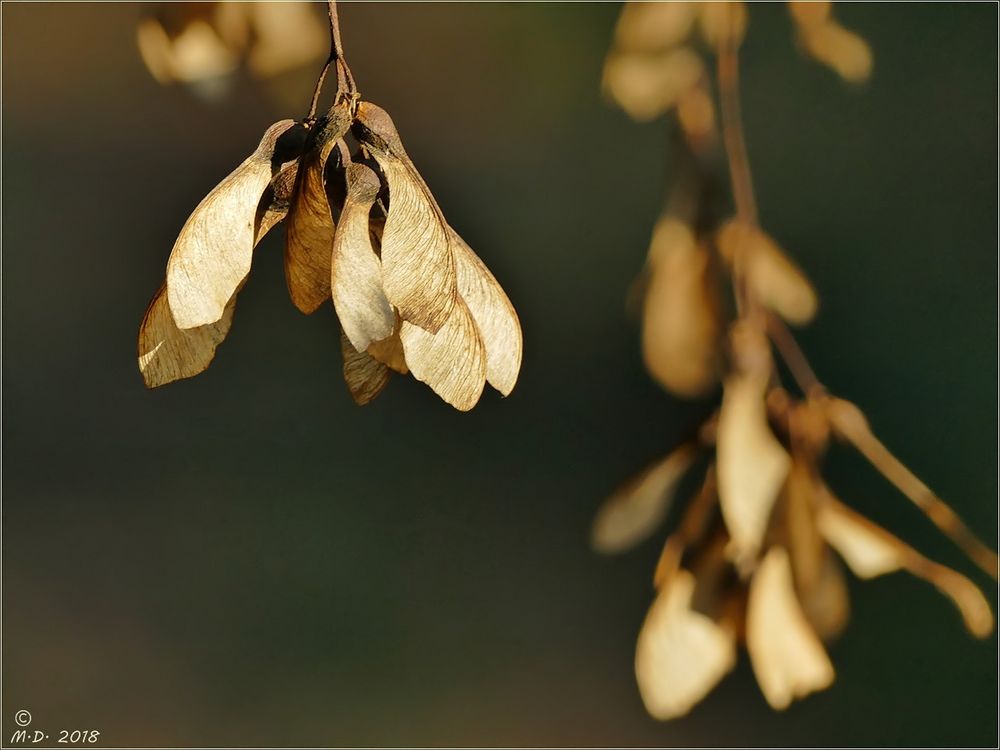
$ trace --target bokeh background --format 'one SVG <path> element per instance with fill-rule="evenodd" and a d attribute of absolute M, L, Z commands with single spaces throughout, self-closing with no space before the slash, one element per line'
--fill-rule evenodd
<path fill-rule="evenodd" d="M 616 4 L 348 4 L 341 9 L 345 46 L 363 94 L 391 111 L 413 158 L 452 222 L 493 269 L 520 311 L 526 339 L 522 380 L 506 401 L 490 391 L 472 414 L 457 414 L 413 380 L 395 379 L 373 406 L 356 408 L 343 385 L 333 309 L 303 318 L 286 299 L 278 231 L 260 247 L 231 332 L 208 373 L 147 393 L 135 368 L 135 332 L 181 224 L 202 195 L 250 152 L 269 122 L 305 111 L 314 72 L 282 82 L 280 97 L 245 79 L 217 105 L 152 81 L 135 50 L 136 4 L 31 4 L 3 6 L 3 733 L 9 739 L 16 709 L 31 710 L 34 729 L 99 729 L 105 745 L 995 745 L 997 741 L 997 641 L 967 637 L 952 606 L 927 585 L 900 574 L 852 586 L 853 620 L 831 652 L 839 674 L 834 687 L 776 715 L 765 706 L 746 660 L 688 718 L 661 725 L 645 715 L 632 675 L 633 642 L 648 605 L 661 535 L 621 558 L 603 559 L 587 549 L 589 520 L 604 495 L 690 428 L 710 407 L 669 398 L 646 377 L 623 296 L 640 266 L 670 172 L 664 123 L 638 126 L 600 100 L 600 69 L 618 9 Z M 787 12 L 779 5 L 754 5 L 744 57 L 745 119 L 763 224 L 791 251 L 821 289 L 822 312 L 800 338 L 825 382 L 866 409 L 879 435 L 995 547 L 997 538 L 997 7 L 992 4 L 849 4 L 838 15 L 872 42 L 877 62 L 871 84 L 854 90 L 796 52 Z M 830 481 L 844 499 L 986 587 L 995 606 L 997 590 L 861 459 L 840 448 L 831 456 Z"/>

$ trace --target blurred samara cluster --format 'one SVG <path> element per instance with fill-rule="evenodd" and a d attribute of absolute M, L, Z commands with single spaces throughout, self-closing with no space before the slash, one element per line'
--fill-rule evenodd
<path fill-rule="evenodd" d="M 807 276 L 759 224 L 740 116 L 738 52 L 750 18 L 744 3 L 625 3 L 604 69 L 603 87 L 607 97 L 638 122 L 668 114 L 675 168 L 674 185 L 655 224 L 641 281 L 642 350 L 647 370 L 669 392 L 689 399 L 721 395 L 720 402 L 697 432 L 616 492 L 600 508 L 593 526 L 592 546 L 604 553 L 622 552 L 651 535 L 666 518 L 685 477 L 697 469 L 704 474 L 666 541 L 654 575 L 655 598 L 637 640 L 635 671 L 642 699 L 651 715 L 665 720 L 686 714 L 734 667 L 738 645 L 745 645 L 763 695 L 775 710 L 833 683 L 834 670 L 824 645 L 848 624 L 849 605 L 843 565 L 863 580 L 902 569 L 929 582 L 954 602 L 969 632 L 982 639 L 994 630 L 993 612 L 980 590 L 967 577 L 934 562 L 839 501 L 822 476 L 823 459 L 833 439 L 852 445 L 992 577 L 997 577 L 997 557 L 934 494 L 877 440 L 860 408 L 831 394 L 816 376 L 787 326 L 808 324 L 818 311 L 818 296 Z M 830 3 L 792 3 L 788 7 L 801 49 L 851 83 L 863 82 L 872 70 L 872 56 L 866 41 L 834 20 Z M 718 200 L 720 192 L 732 195 L 732 206 Z"/>
<path fill-rule="evenodd" d="M 206 96 L 216 96 L 228 90 L 236 73 L 243 68 L 256 79 L 267 79 L 314 64 L 326 55 L 329 41 L 322 4 L 298 2 L 215 2 L 179 3 L 166 2 L 145 5 L 137 27 L 137 42 L 144 64 L 160 84 L 183 84 Z"/>

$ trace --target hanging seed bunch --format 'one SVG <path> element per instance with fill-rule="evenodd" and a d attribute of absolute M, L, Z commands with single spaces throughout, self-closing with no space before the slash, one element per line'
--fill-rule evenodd
<path fill-rule="evenodd" d="M 680 175 L 653 230 L 642 287 L 642 350 L 649 373 L 669 392 L 687 398 L 722 391 L 721 404 L 693 435 L 613 494 L 598 511 L 592 530 L 592 545 L 604 554 L 624 551 L 654 533 L 668 514 L 683 478 L 697 466 L 708 466 L 698 490 L 681 510 L 679 524 L 666 540 L 654 574 L 655 597 L 638 637 L 635 661 L 636 678 L 645 706 L 654 717 L 667 720 L 687 713 L 734 667 L 738 646 L 745 645 L 763 696 L 775 710 L 833 683 L 834 670 L 823 644 L 844 629 L 850 612 L 843 566 L 863 580 L 902 569 L 930 583 L 954 603 L 968 632 L 983 639 L 994 630 L 994 616 L 982 592 L 966 577 L 929 559 L 842 503 L 822 477 L 824 456 L 833 440 L 853 446 L 995 580 L 999 560 L 956 515 L 877 440 L 860 408 L 831 394 L 819 381 L 786 326 L 807 324 L 817 312 L 818 296 L 805 275 L 758 223 L 740 118 L 737 53 L 748 22 L 743 3 L 625 3 L 605 69 L 604 91 L 636 120 L 649 120 L 670 110 Z M 851 81 L 864 80 L 872 66 L 866 43 L 834 22 L 829 3 L 790 3 L 801 48 Z M 728 218 L 712 205 L 714 170 L 724 151 L 736 215 Z M 714 58 L 721 117 L 718 137 L 707 59 Z M 785 388 L 774 357 L 780 357 L 795 383 Z M 698 36 L 708 55 L 697 53 Z"/>
<path fill-rule="evenodd" d="M 333 52 L 318 81 L 309 114 L 303 121 L 284 120 L 269 127 L 252 155 L 207 195 L 187 220 L 170 254 L 165 281 L 149 306 L 139 330 L 138 366 L 149 388 L 195 375 L 206 369 L 231 326 L 236 298 L 250 271 L 254 247 L 268 231 L 284 219 L 286 230 L 284 262 L 290 298 L 298 309 L 309 315 L 331 300 L 340 323 L 345 380 L 352 396 L 359 405 L 369 403 L 387 384 L 391 372 L 410 373 L 458 410 L 469 410 L 478 402 L 486 382 L 506 396 L 513 389 L 521 366 L 522 334 L 514 308 L 490 271 L 450 225 L 406 152 L 388 112 L 361 98 L 342 51 L 336 5 L 329 4 Z M 333 104 L 323 116 L 314 115 L 325 74 L 334 65 L 339 87 Z"/>

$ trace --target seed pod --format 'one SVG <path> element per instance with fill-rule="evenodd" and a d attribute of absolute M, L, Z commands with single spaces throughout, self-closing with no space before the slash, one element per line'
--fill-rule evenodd
<path fill-rule="evenodd" d="M 732 338 L 736 351 L 733 359 L 744 364 L 744 369 L 738 370 L 725 381 L 717 431 L 717 468 L 719 499 L 723 517 L 730 535 L 729 555 L 741 571 L 747 571 L 761 548 L 775 501 L 787 477 L 791 459 L 772 433 L 767 417 L 765 395 L 769 380 L 769 361 L 766 342 L 756 331 L 742 327 L 734 328 Z"/>
<path fill-rule="evenodd" d="M 180 379 L 194 376 L 205 370 L 211 362 L 218 346 L 228 333 L 232 322 L 238 289 L 224 307 L 223 316 L 213 323 L 187 329 L 179 329 L 169 309 L 165 281 L 149 305 L 140 326 L 138 341 L 138 364 L 146 386 L 152 388 Z M 264 194 L 256 212 L 255 246 L 287 214 L 291 189 L 296 175 L 297 161 L 290 161 L 279 171 Z"/>
<path fill-rule="evenodd" d="M 662 720 L 683 716 L 701 700 L 736 663 L 735 638 L 731 628 L 721 625 L 693 608 L 691 602 L 695 587 L 695 578 L 687 570 L 680 570 L 660 592 L 647 614 L 638 638 L 635 659 L 636 678 L 644 704 L 651 715 Z"/>
<path fill-rule="evenodd" d="M 659 220 L 654 230 L 648 259 L 649 279 L 643 306 L 642 351 L 645 364 L 651 375 L 668 390 L 682 397 L 696 397 L 704 394 L 717 384 L 719 369 L 721 325 L 719 306 L 708 251 L 697 243 L 689 227 L 678 220 L 664 217 Z"/>
<path fill-rule="evenodd" d="M 747 24 L 747 9 L 744 2 L 701 2 L 699 6 L 699 21 L 702 35 L 708 45 L 716 49 L 724 45 L 731 46 L 738 46 L 745 36 Z"/>
<path fill-rule="evenodd" d="M 671 505 L 677 486 L 696 456 L 696 447 L 690 443 L 685 443 L 662 459 L 654 463 L 618 490 L 602 504 L 594 520 L 591 536 L 591 546 L 601 553 L 612 554 L 626 550 L 648 537 L 664 519 Z"/>
<path fill-rule="evenodd" d="M 623 5 L 615 30 L 615 44 L 619 49 L 634 52 L 657 52 L 680 43 L 689 35 L 695 18 L 698 3 L 688 2 L 638 3 L 630 2 Z"/>
<path fill-rule="evenodd" d="M 273 125 L 267 130 L 255 152 L 205 197 L 187 220 L 172 249 L 167 268 L 167 296 L 172 314 L 179 328 L 186 329 L 213 323 L 220 319 L 233 294 L 249 273 L 255 241 L 256 214 L 263 195 L 272 180 L 272 164 L 279 139 L 296 124 L 291 120 L 284 120 Z"/>
<path fill-rule="evenodd" d="M 330 298 L 331 260 L 335 228 L 333 213 L 327 196 L 326 181 L 326 167 L 329 156 L 350 125 L 351 117 L 348 104 L 331 107 L 327 114 L 315 123 L 309 135 L 299 169 L 295 190 L 288 218 L 284 259 L 286 280 L 290 296 L 296 307 L 305 314 L 311 314 Z"/>
<path fill-rule="evenodd" d="M 747 608 L 747 647 L 755 676 L 766 699 L 773 709 L 782 710 L 793 700 L 830 686 L 834 678 L 834 669 L 822 644 L 804 616 L 795 593 L 788 556 L 782 547 L 771 547 L 751 580 Z"/>
<path fill-rule="evenodd" d="M 517 381 L 522 357 L 522 334 L 517 314 L 504 291 L 486 266 L 458 234 L 449 227 L 449 231 L 456 269 L 458 292 L 467 305 L 479 331 L 486 353 L 486 380 L 504 396 L 509 395 Z"/>
<path fill-rule="evenodd" d="M 357 110 L 354 132 L 359 141 L 366 146 L 379 164 L 389 186 L 390 202 L 381 243 L 381 256 L 384 288 L 387 298 L 399 311 L 404 320 L 433 334 L 439 331 L 448 321 L 457 296 L 455 265 L 446 222 L 436 202 L 404 149 L 392 120 L 382 108 L 368 102 L 359 102 Z"/>
<path fill-rule="evenodd" d="M 866 41 L 859 35 L 845 28 L 835 21 L 828 22 L 801 29 L 799 36 L 802 46 L 811 57 L 835 71 L 841 78 L 850 83 L 862 83 L 870 77 L 873 64 L 872 52 Z"/>
<path fill-rule="evenodd" d="M 399 335 L 408 367 L 416 379 L 426 384 L 446 402 L 461 411 L 468 411 L 477 403 L 482 393 L 486 378 L 486 356 L 484 347 L 474 320 L 464 300 L 458 296 L 447 321 L 435 334 L 405 320 L 401 324 Z"/>
<path fill-rule="evenodd" d="M 366 352 L 356 350 L 344 331 L 341 330 L 341 345 L 343 357 L 343 371 L 345 382 L 352 397 L 358 405 L 365 405 L 370 402 L 384 389 L 389 379 L 389 368 Z"/>
<path fill-rule="evenodd" d="M 630 117 L 639 122 L 651 121 L 671 108 L 704 77 L 704 65 L 700 57 L 689 47 L 681 47 L 657 54 L 639 54 L 616 52 L 609 54 L 604 67 L 602 86 L 605 95 L 624 110 Z"/>
<path fill-rule="evenodd" d="M 817 520 L 820 532 L 859 578 L 867 579 L 902 569 L 931 583 L 952 600 L 959 610 L 967 629 L 975 636 L 983 639 L 993 632 L 994 620 L 990 606 L 981 592 L 971 581 L 953 570 L 929 560 L 890 533 L 836 501 L 828 491 L 826 501 L 820 507 Z"/>
<path fill-rule="evenodd" d="M 798 325 L 808 323 L 815 315 L 818 305 L 818 297 L 813 287 L 801 270 L 793 263 L 770 237 L 757 228 L 734 219 L 726 223 L 717 234 L 717 246 L 723 258 L 731 264 L 736 264 L 736 255 L 742 253 L 742 266 L 749 287 L 759 301 L 789 322 Z"/>
<path fill-rule="evenodd" d="M 369 229 L 369 215 L 381 186 L 378 177 L 371 169 L 361 164 L 350 164 L 346 170 L 347 195 L 334 236 L 331 266 L 331 286 L 334 304 L 344 332 L 356 351 L 364 352 L 372 342 L 388 337 L 393 331 L 395 314 L 382 289 L 382 273 L 381 264 L 372 247 Z"/>

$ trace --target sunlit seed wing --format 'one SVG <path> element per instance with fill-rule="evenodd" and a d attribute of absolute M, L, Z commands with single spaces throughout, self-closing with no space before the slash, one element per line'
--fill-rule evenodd
<path fill-rule="evenodd" d="M 993 631 L 994 618 L 989 604 L 980 590 L 970 580 L 953 570 L 928 559 L 890 533 L 828 495 L 827 500 L 821 505 L 817 519 L 821 533 L 859 578 L 869 578 L 902 569 L 933 584 L 957 606 L 968 630 L 977 637 L 986 637 Z"/>
<path fill-rule="evenodd" d="M 446 223 L 438 206 L 404 149 L 390 117 L 384 110 L 368 102 L 361 102 L 358 106 L 354 131 L 359 140 L 372 154 L 382 169 L 389 187 L 390 201 L 381 243 L 381 257 L 385 295 L 399 311 L 403 319 L 432 333 L 436 332 L 448 321 L 457 296 L 455 263 Z"/>
<path fill-rule="evenodd" d="M 372 342 L 386 338 L 394 331 L 395 314 L 383 291 L 381 263 L 373 248 L 369 228 L 369 214 L 381 187 L 378 177 L 371 169 L 361 164 L 351 164 L 346 169 L 347 196 L 334 237 L 331 267 L 331 288 L 335 307 L 343 329 L 355 350 L 364 352 Z"/>
<path fill-rule="evenodd" d="M 238 289 L 229 300 L 220 319 L 214 323 L 189 329 L 179 329 L 170 313 L 164 283 L 148 307 L 140 328 L 138 342 L 138 364 L 146 385 L 151 388 L 198 374 L 208 367 L 217 347 L 226 336 L 231 325 Z M 291 187 L 294 182 L 297 162 L 293 160 L 285 164 L 275 176 L 262 198 L 257 210 L 255 245 L 287 214 Z"/>
<path fill-rule="evenodd" d="M 834 678 L 834 669 L 819 639 L 809 624 L 799 605 L 793 583 L 791 567 L 787 554 L 782 547 L 772 547 L 751 579 L 747 608 L 746 639 L 753 670 L 763 694 L 773 709 L 785 709 L 792 701 L 829 686 Z"/>
<path fill-rule="evenodd" d="M 400 336 L 401 321 L 397 312 L 394 333 L 390 336 L 379 341 L 372 342 L 367 349 L 368 353 L 379 361 L 385 364 L 392 370 L 404 376 L 410 372 L 405 360 L 405 356 Z"/>
<path fill-rule="evenodd" d="M 662 218 L 654 229 L 649 255 L 649 282 L 643 305 L 642 350 L 646 366 L 652 376 L 671 392 L 686 397 L 703 395 L 717 384 L 719 373 L 719 357 L 722 326 L 709 266 L 710 258 L 706 248 L 697 244 L 690 228 L 676 219 Z"/>
<path fill-rule="evenodd" d="M 635 659 L 636 678 L 644 704 L 651 715 L 663 721 L 684 715 L 709 692 L 734 665 L 736 660 L 734 635 L 730 630 L 690 607 L 696 579 L 687 571 L 679 570 L 661 591 L 648 612 L 638 638 Z"/>
<path fill-rule="evenodd" d="M 366 352 L 356 350 L 351 343 L 346 334 L 342 330 L 341 335 L 341 345 L 343 357 L 343 371 L 345 382 L 352 397 L 358 405 L 364 405 L 372 401 L 384 388 L 389 380 L 390 372 L 388 367 L 374 358 Z"/>
<path fill-rule="evenodd" d="M 226 305 L 249 272 L 255 240 L 256 216 L 261 199 L 272 178 L 272 159 L 278 138 L 296 124 L 291 119 L 273 125 L 268 129 L 255 152 L 206 196 L 187 220 L 172 249 L 167 268 L 167 296 L 170 308 L 178 327 L 185 329 L 213 323 L 221 318 Z"/>
<path fill-rule="evenodd" d="M 649 467 L 617 491 L 603 503 L 594 519 L 591 534 L 591 546 L 601 553 L 611 554 L 626 550 L 649 536 L 665 518 L 673 499 L 677 487 L 696 455 L 696 447 L 690 443 L 685 443 Z"/>
<path fill-rule="evenodd" d="M 793 263 L 772 238 L 757 228 L 732 219 L 724 225 L 717 235 L 718 250 L 723 257 L 732 264 L 737 254 L 741 254 L 747 282 L 757 299 L 790 323 L 798 325 L 808 323 L 816 314 L 819 302 L 816 291 L 801 269 Z"/>
<path fill-rule="evenodd" d="M 458 292 L 467 305 L 478 327 L 486 352 L 486 368 L 487 381 L 505 396 L 511 392 L 518 378 L 522 355 L 522 334 L 517 314 L 504 291 L 487 267 L 458 234 L 449 227 L 455 262 Z"/>
<path fill-rule="evenodd" d="M 486 355 L 476 324 L 464 301 L 459 297 L 444 325 L 434 334 L 406 321 L 400 326 L 400 337 L 407 365 L 415 378 L 426 384 L 446 402 L 461 411 L 469 411 L 478 401 L 485 385 Z"/>
<path fill-rule="evenodd" d="M 305 314 L 311 314 L 331 297 L 330 280 L 330 267 L 335 228 L 334 219 L 327 196 L 325 177 L 327 161 L 336 143 L 347 131 L 350 125 L 350 112 L 346 104 L 332 108 L 323 119 L 317 121 L 311 133 L 299 167 L 295 189 L 288 217 L 284 260 L 286 280 L 290 296 L 296 307 Z"/>
<path fill-rule="evenodd" d="M 717 470 L 719 499 L 724 520 L 731 537 L 731 557 L 740 567 L 752 560 L 761 546 L 774 503 L 784 482 L 790 466 L 790 457 L 771 432 L 767 419 L 764 397 L 767 381 L 752 374 L 730 376 L 725 383 L 717 430 Z"/>
<path fill-rule="evenodd" d="M 232 322 L 236 298 L 234 294 L 219 320 L 206 325 L 187 329 L 178 328 L 168 306 L 165 285 L 161 285 L 145 314 L 140 327 L 138 339 L 138 365 L 147 388 L 154 388 L 173 381 L 194 376 L 205 370 L 214 358 L 216 349 L 228 333 Z"/>

